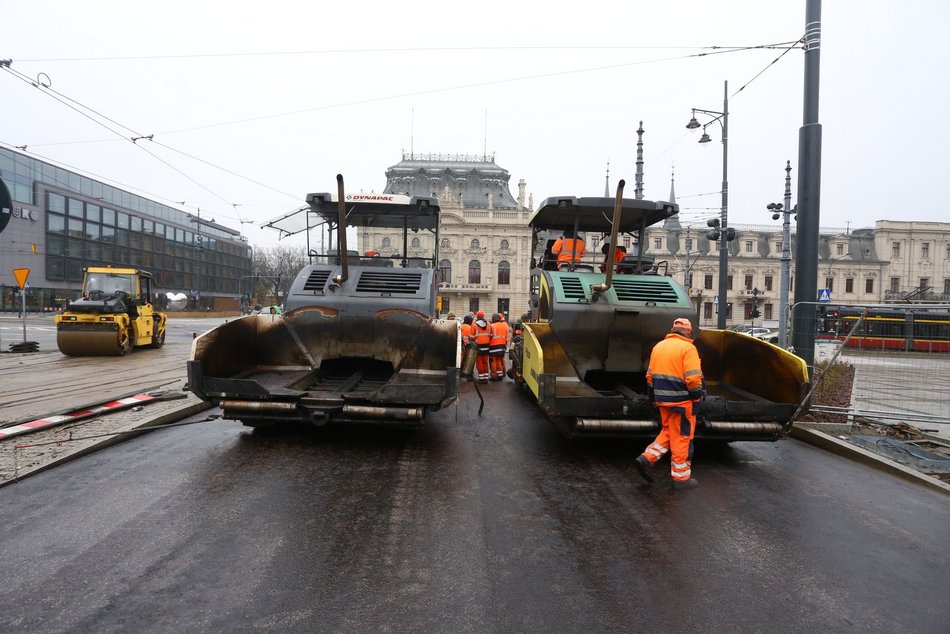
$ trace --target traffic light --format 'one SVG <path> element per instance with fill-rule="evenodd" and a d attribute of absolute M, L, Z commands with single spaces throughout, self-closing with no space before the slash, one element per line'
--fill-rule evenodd
<path fill-rule="evenodd" d="M 720 230 L 719 232 L 720 221 L 718 218 L 715 218 L 707 220 L 707 226 L 712 228 L 706 232 L 706 236 L 708 240 L 713 241 L 718 241 L 720 237 Z"/>
<path fill-rule="evenodd" d="M 726 241 L 731 241 L 735 239 L 736 235 L 735 229 L 731 227 L 730 227 L 725 230 L 725 237 Z"/>
<path fill-rule="evenodd" d="M 754 309 L 751 314 L 752 318 L 756 318 L 760 317 L 760 311 L 756 309 Z"/>
<path fill-rule="evenodd" d="M 36 254 L 37 252 L 37 246 L 35 243 L 31 243 L 31 250 L 32 254 Z"/>

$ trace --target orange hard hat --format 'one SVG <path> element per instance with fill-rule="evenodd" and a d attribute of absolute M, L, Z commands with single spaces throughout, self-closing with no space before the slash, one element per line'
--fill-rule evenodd
<path fill-rule="evenodd" d="M 673 329 L 681 328 L 685 330 L 689 333 L 693 332 L 692 331 L 692 325 L 689 319 L 683 318 L 676 318 L 673 323 Z"/>
<path fill-rule="evenodd" d="M 479 309 L 476 313 L 476 318 L 484 318 L 485 314 L 484 315 L 484 311 L 480 310 Z"/>

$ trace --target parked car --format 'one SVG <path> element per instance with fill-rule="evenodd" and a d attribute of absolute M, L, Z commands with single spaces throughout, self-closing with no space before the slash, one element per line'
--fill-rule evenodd
<path fill-rule="evenodd" d="M 739 324 L 730 328 L 731 330 L 752 336 L 766 335 L 775 332 L 768 328 L 757 326 L 753 326 L 746 324 Z"/>
<path fill-rule="evenodd" d="M 778 331 L 769 330 L 763 333 L 754 334 L 755 337 L 776 345 L 778 344 Z"/>

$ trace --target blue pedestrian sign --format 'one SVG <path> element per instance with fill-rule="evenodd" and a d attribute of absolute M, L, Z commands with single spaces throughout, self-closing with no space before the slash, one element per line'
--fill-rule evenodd
<path fill-rule="evenodd" d="M 830 289 L 826 288 L 822 288 L 824 289 L 819 289 L 818 300 L 819 302 L 826 303 L 830 302 Z"/>

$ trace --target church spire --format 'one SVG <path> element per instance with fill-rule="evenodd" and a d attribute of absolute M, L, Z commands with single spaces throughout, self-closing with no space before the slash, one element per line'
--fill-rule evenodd
<path fill-rule="evenodd" d="M 678 213 L 664 220 L 663 225 L 663 229 L 674 230 L 682 230 L 682 226 L 679 221 L 679 216 Z M 668 202 L 675 203 L 675 167 L 671 165 L 671 188 Z"/>
<path fill-rule="evenodd" d="M 671 165 L 671 188 L 668 202 L 674 203 L 674 205 L 676 201 L 675 196 L 675 165 Z"/>
<path fill-rule="evenodd" d="M 609 158 L 607 161 L 606 167 L 605 188 L 605 192 L 604 197 L 609 198 L 610 197 L 609 178 Z"/>

